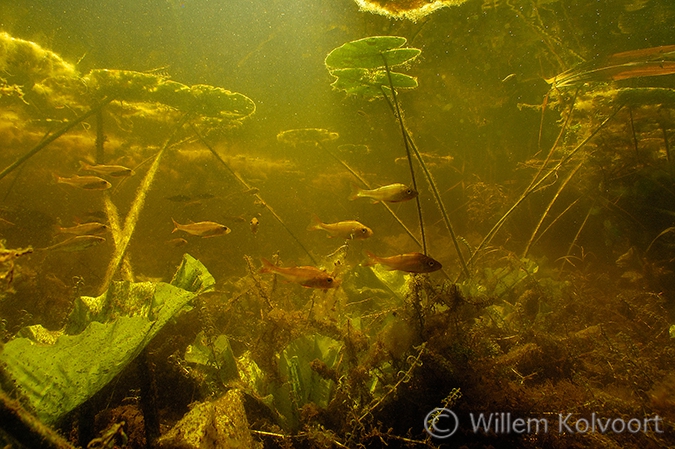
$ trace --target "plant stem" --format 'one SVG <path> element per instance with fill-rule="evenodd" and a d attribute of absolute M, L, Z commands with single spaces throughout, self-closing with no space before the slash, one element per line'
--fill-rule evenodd
<path fill-rule="evenodd" d="M 317 141 L 318 146 L 321 148 L 338 162 L 357 179 L 368 189 L 372 189 L 368 182 L 347 164 L 342 160 L 336 156 L 333 152 L 329 151 L 321 142 Z M 389 205 L 383 201 L 379 203 L 392 215 L 392 216 L 397 222 L 406 232 L 413 240 L 418 246 L 422 247 L 422 244 L 417 238 L 395 213 Z"/>
<path fill-rule="evenodd" d="M 543 168 L 537 174 L 529 186 L 525 190 L 518 199 L 498 221 L 486 235 L 474 252 L 469 262 L 491 241 L 494 236 L 501 228 L 507 219 L 524 200 L 532 193 L 537 190 L 551 176 L 555 173 L 596 135 L 624 106 L 621 105 L 609 116 L 589 135 L 570 152 L 561 159 L 558 163 L 539 179 L 536 179 Z"/>
<path fill-rule="evenodd" d="M 9 166 L 0 173 L 0 180 L 2 179 L 34 155 L 64 134 L 74 127 L 99 111 L 113 100 L 113 98 L 104 99 L 104 100 L 96 106 L 72 121 L 67 123 L 58 130 L 45 138 L 32 149 L 22 156 L 17 159 L 14 163 Z"/>
<path fill-rule="evenodd" d="M 281 218 L 267 202 L 263 200 L 261 196 L 256 192 L 254 196 L 272 215 L 282 226 L 296 242 L 306 253 L 314 264 L 317 265 L 318 263 L 314 257 L 285 223 Z M 247 190 L 251 190 L 249 184 L 234 171 L 233 171 L 225 161 L 205 139 L 201 135 L 195 127 L 191 125 L 194 132 L 202 143 L 233 176 L 236 180 L 244 186 Z"/>
<path fill-rule="evenodd" d="M 522 257 L 526 257 L 535 239 L 535 238 L 545 219 L 548 215 L 552 207 L 559 197 L 563 190 L 582 166 L 584 162 L 581 162 L 569 173 L 567 177 L 560 186 L 548 205 L 541 217 L 530 238 L 522 255 Z"/>
<path fill-rule="evenodd" d="M 414 190 L 419 192 L 416 181 L 410 148 L 408 142 L 408 134 L 404 124 L 396 92 L 394 88 L 390 70 L 384 54 L 381 54 L 387 75 L 395 109 L 395 115 L 398 120 L 405 148 L 411 176 L 412 187 Z M 427 245 L 420 199 L 419 195 L 415 197 L 416 201 L 422 242 L 423 253 L 427 256 Z M 381 85 L 380 87 L 383 93 L 384 97 L 388 99 Z"/>
<path fill-rule="evenodd" d="M 124 257 L 144 205 L 147 194 L 153 182 L 158 170 L 163 155 L 173 140 L 175 136 L 188 118 L 188 114 L 185 114 L 179 121 L 171 135 L 160 150 L 138 189 L 137 193 L 125 220 L 121 234 L 113 237 L 115 241 L 115 248 L 112 259 L 109 265 L 102 285 L 101 294 L 107 289 L 114 276 L 117 272 Z"/>
<path fill-rule="evenodd" d="M 26 411 L 17 401 L 11 398 L 5 393 L 0 390 L 0 428 L 6 432 L 26 447 L 40 449 L 75 449 L 75 446 L 72 445 L 61 436 L 49 427 L 45 425 L 34 416 Z"/>

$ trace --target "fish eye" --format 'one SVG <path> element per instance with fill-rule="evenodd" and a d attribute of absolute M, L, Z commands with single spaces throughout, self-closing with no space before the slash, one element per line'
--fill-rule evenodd
<path fill-rule="evenodd" d="M 407 195 L 408 194 L 412 194 L 413 193 L 412 188 L 411 190 L 410 188 L 406 190 Z"/>
<path fill-rule="evenodd" d="M 429 267 L 433 267 L 435 265 L 435 261 L 431 260 L 430 259 L 427 263 L 427 264 Z"/>
<path fill-rule="evenodd" d="M 329 277 L 326 279 L 326 282 L 330 284 L 331 283 L 333 282 L 333 278 Z"/>
<path fill-rule="evenodd" d="M 366 232 L 367 234 L 367 229 L 365 228 L 361 228 L 361 232 L 365 234 Z"/>

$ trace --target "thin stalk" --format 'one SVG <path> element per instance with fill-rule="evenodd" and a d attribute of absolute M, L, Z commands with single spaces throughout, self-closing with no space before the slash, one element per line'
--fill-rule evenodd
<path fill-rule="evenodd" d="M 536 237 L 538 232 L 549 213 L 554 204 L 557 200 L 564 189 L 573 177 L 583 165 L 583 162 L 581 162 L 570 172 L 566 178 L 561 184 L 542 215 L 530 238 L 522 255 L 522 257 L 526 257 Z"/>
<path fill-rule="evenodd" d="M 408 134 L 404 124 L 396 92 L 394 88 L 390 70 L 384 54 L 382 54 L 382 57 L 387 75 L 395 109 L 395 115 L 398 120 L 403 140 L 411 176 L 412 187 L 414 190 L 419 192 L 416 181 L 412 159 L 412 157 L 407 138 Z M 419 195 L 415 198 L 417 207 L 422 243 L 423 253 L 427 256 L 427 246 L 420 198 Z M 385 98 L 388 98 L 381 85 L 380 88 Z"/>
<path fill-rule="evenodd" d="M 453 243 L 461 265 L 463 274 L 468 278 L 470 277 L 467 261 L 464 258 L 463 254 L 460 249 L 458 239 L 451 224 L 448 213 L 442 200 L 438 189 L 431 173 L 422 158 L 421 154 L 411 137 L 406 130 L 406 135 L 421 166 L 431 190 L 436 203 L 442 215 L 444 223 Z M 473 256 L 470 251 L 470 256 Z"/>
<path fill-rule="evenodd" d="M 663 136 L 668 167 L 668 171 L 670 174 L 671 178 L 673 178 L 673 166 L 672 162 L 669 142 L 666 128 L 664 122 L 659 123 Z"/>
<path fill-rule="evenodd" d="M 572 202 L 556 217 L 551 221 L 548 225 L 537 237 L 532 244 L 533 245 L 537 244 L 540 239 L 546 234 L 551 227 L 552 227 L 569 211 L 583 198 L 583 196 L 576 199 Z"/>
<path fill-rule="evenodd" d="M 347 164 L 339 158 L 332 152 L 327 149 L 322 143 L 317 141 L 318 146 L 321 148 L 338 162 L 357 179 L 364 185 L 365 185 L 367 189 L 371 189 L 371 187 L 365 179 L 361 176 Z M 406 232 L 413 240 L 418 246 L 422 247 L 422 244 L 412 232 L 400 219 L 391 208 L 389 205 L 384 202 L 379 202 L 392 216 L 397 222 Z"/>
<path fill-rule="evenodd" d="M 105 164 L 105 153 L 104 144 L 106 139 L 104 129 L 103 109 L 102 108 L 97 111 L 96 116 L 96 132 L 97 130 L 96 139 L 96 155 L 95 160 L 96 164 Z"/>
<path fill-rule="evenodd" d="M 636 162 L 640 160 L 639 154 L 639 150 L 637 137 L 634 123 L 632 111 L 632 107 L 629 107 L 629 115 L 631 127 L 632 139 L 633 139 L 634 147 L 636 155 Z"/>
<path fill-rule="evenodd" d="M 589 209 L 574 238 L 570 244 L 566 255 L 563 259 L 563 262 L 561 268 L 560 274 L 562 274 L 562 270 L 564 269 L 566 263 L 570 263 L 568 259 L 575 245 L 578 240 L 580 235 L 592 212 L 595 205 L 595 201 Z"/>
<path fill-rule="evenodd" d="M 318 265 L 318 263 L 314 257 L 285 223 L 281 218 L 267 202 L 263 200 L 261 196 L 256 192 L 254 196 L 272 215 L 282 226 L 288 233 L 305 252 L 314 264 L 314 265 Z M 244 186 L 246 190 L 252 190 L 251 186 L 239 175 L 233 170 L 229 166 L 225 161 L 205 139 L 201 135 L 195 127 L 191 125 L 193 130 L 201 142 L 213 155 L 232 175 L 238 182 Z"/>
<path fill-rule="evenodd" d="M 61 436 L 30 413 L 24 409 L 18 401 L 9 397 L 5 392 L 0 391 L 0 428 L 19 442 L 26 447 L 38 449 L 75 449 L 75 446 L 72 445 Z M 8 447 L 14 446 L 8 443 Z"/>
<path fill-rule="evenodd" d="M 160 150 L 138 189 L 136 196 L 128 213 L 121 234 L 114 238 L 116 244 L 112 259 L 108 267 L 102 286 L 102 293 L 106 290 L 119 268 L 126 253 L 131 238 L 133 234 L 141 212 L 143 208 L 147 194 L 153 182 L 158 170 L 162 157 L 178 132 L 188 118 L 188 113 L 181 118 L 173 132 Z"/>
<path fill-rule="evenodd" d="M 0 180 L 2 179 L 30 158 L 54 141 L 74 127 L 99 111 L 114 99 L 110 98 L 104 100 L 96 106 L 91 109 L 74 120 L 66 124 L 52 134 L 48 136 L 39 143 L 32 149 L 18 159 L 0 173 Z"/>
<path fill-rule="evenodd" d="M 571 120 L 574 110 L 574 108 L 579 89 L 578 88 L 575 92 L 572 103 L 564 123 L 554 143 L 551 147 L 548 153 L 546 158 L 533 178 L 530 184 L 526 190 L 529 190 L 532 186 L 538 179 L 541 174 L 547 166 L 554 152 L 561 140 Z M 548 100 L 548 93 L 546 99 Z M 543 120 L 542 123 L 543 126 Z"/>
<path fill-rule="evenodd" d="M 548 172 L 535 182 L 534 180 L 525 190 L 518 199 L 498 221 L 486 235 L 474 252 L 470 260 L 471 261 L 476 255 L 482 249 L 491 241 L 494 236 L 501 228 L 507 219 L 515 210 L 529 195 L 535 191 L 550 177 L 554 174 L 571 158 L 593 138 L 625 105 L 621 105 L 609 116 L 588 136 L 569 153 L 562 158 L 555 167 L 551 168 Z"/>
<path fill-rule="evenodd" d="M 393 106 L 383 89 L 383 95 L 390 107 L 397 117 L 401 128 L 413 181 L 414 184 L 414 171 L 412 165 L 412 158 L 410 148 L 412 148 L 419 163 L 422 168 L 433 195 L 436 203 L 443 217 L 444 222 L 452 240 L 460 262 L 464 276 L 470 277 L 468 266 L 461 251 L 458 241 L 451 224 L 446 210 L 435 182 L 410 134 L 404 124 L 393 85 L 389 68 L 385 59 L 385 67 L 390 85 L 394 102 Z M 426 255 L 426 243 L 422 223 L 420 200 L 417 196 L 418 211 L 422 230 L 423 246 Z M 412 186 L 417 190 L 416 185 Z"/>

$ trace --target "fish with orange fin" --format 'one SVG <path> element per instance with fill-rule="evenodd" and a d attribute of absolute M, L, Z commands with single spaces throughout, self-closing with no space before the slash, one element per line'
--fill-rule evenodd
<path fill-rule="evenodd" d="M 56 176 L 56 182 L 62 184 L 66 184 L 74 187 L 83 189 L 88 190 L 107 190 L 112 186 L 109 182 L 102 178 L 95 176 L 81 176 L 77 175 L 69 178 Z"/>
<path fill-rule="evenodd" d="M 307 228 L 308 231 L 321 230 L 327 231 L 330 237 L 336 237 L 346 239 L 365 239 L 373 235 L 373 231 L 371 229 L 357 221 L 352 220 L 333 223 L 323 223 L 318 216 L 314 215 L 310 224 Z"/>
<path fill-rule="evenodd" d="M 377 264 L 381 264 L 391 271 L 395 270 L 413 273 L 430 273 L 441 269 L 442 265 L 437 261 L 430 257 L 418 252 L 402 254 L 388 257 L 379 257 L 367 251 L 368 261 L 361 265 L 366 266 L 371 266 Z"/>
<path fill-rule="evenodd" d="M 370 198 L 372 203 L 385 202 L 389 202 L 393 203 L 406 201 L 414 198 L 418 196 L 418 192 L 412 188 L 400 183 L 396 183 L 369 190 L 360 188 L 357 184 L 352 184 L 352 191 L 349 200 L 355 200 L 359 198 Z"/>
<path fill-rule="evenodd" d="M 206 238 L 214 237 L 228 234 L 232 231 L 227 226 L 211 221 L 195 222 L 197 223 L 180 224 L 173 219 L 172 219 L 174 226 L 172 233 L 178 231 L 182 231 L 195 236 Z"/>
<path fill-rule="evenodd" d="M 268 259 L 262 258 L 263 266 L 259 273 L 272 273 L 277 274 L 292 282 L 302 285 L 303 287 L 312 288 L 325 289 L 336 288 L 340 285 L 341 281 L 335 278 L 325 271 L 311 266 L 289 267 L 277 267 L 267 260 Z"/>

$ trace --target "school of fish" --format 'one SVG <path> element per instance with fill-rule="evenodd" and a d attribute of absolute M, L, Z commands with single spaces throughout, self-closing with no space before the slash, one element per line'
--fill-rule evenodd
<path fill-rule="evenodd" d="M 91 164 L 80 161 L 80 172 L 88 173 L 84 175 L 76 174 L 70 177 L 55 176 L 56 182 L 85 190 L 107 190 L 113 186 L 105 177 L 120 178 L 134 176 L 134 170 L 120 165 Z M 109 226 L 98 221 L 89 221 L 66 227 L 56 226 L 56 235 L 72 235 L 40 250 L 47 251 L 80 251 L 102 243 L 106 239 L 98 235 L 107 232 Z M 326 271 L 312 266 L 292 266 L 286 267 L 276 266 L 263 257 L 260 273 L 273 273 L 304 287 L 327 290 L 339 287 L 342 281 Z M 427 255 L 417 252 L 382 257 L 366 251 L 367 260 L 361 266 L 383 265 L 387 270 L 395 270 L 411 273 L 430 273 L 442 269 L 442 264 Z M 372 189 L 364 189 L 353 183 L 348 199 L 352 201 L 361 198 L 368 198 L 374 204 L 382 202 L 397 203 L 417 198 L 418 192 L 414 189 L 399 182 Z M 372 229 L 356 220 L 347 220 L 331 223 L 324 222 L 314 214 L 306 231 L 324 231 L 328 237 L 346 240 L 361 240 L 370 238 L 373 234 Z M 173 219 L 173 233 L 179 231 L 193 237 L 208 238 L 227 235 L 231 232 L 230 228 L 214 221 L 189 222 L 182 224 Z M 186 195 L 180 194 L 166 198 L 172 201 L 187 204 L 193 204 L 215 197 L 210 194 Z M 257 235 L 260 224 L 259 218 L 255 216 L 248 221 L 252 235 Z M 177 247 L 190 243 L 186 238 L 180 237 L 167 240 L 167 244 Z"/>

